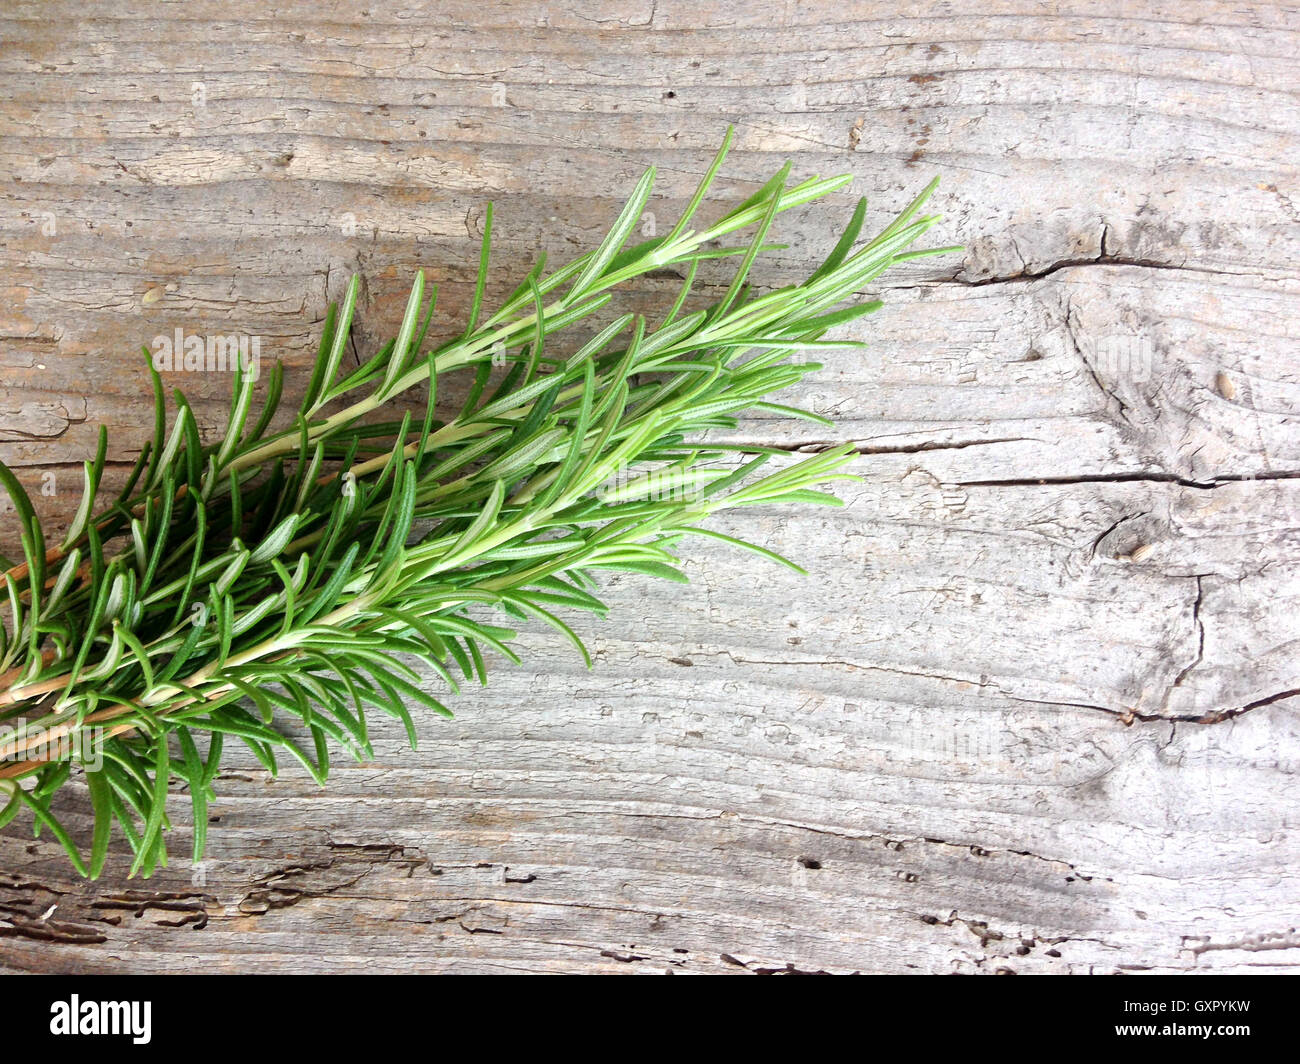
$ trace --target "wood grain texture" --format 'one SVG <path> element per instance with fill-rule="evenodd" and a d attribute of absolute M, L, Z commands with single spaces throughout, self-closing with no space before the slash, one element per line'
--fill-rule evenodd
<path fill-rule="evenodd" d="M 57 846 L 11 825 L 0 838 L 0 971 L 948 972 L 1300 971 L 1300 430 L 1300 76 L 1300 10 L 1286 4 L 955 0 L 945 5 L 632 1 L 573 6 L 439 2 L 75 4 L 6 3 L 0 21 L 0 453 L 37 495 L 50 525 L 67 520 L 100 422 L 120 476 L 148 433 L 139 346 L 173 330 L 257 335 L 300 390 L 326 303 L 363 272 L 358 351 L 393 332 L 415 267 L 438 279 L 449 330 L 468 301 L 485 201 L 496 201 L 496 293 L 509 289 L 541 249 L 560 259 L 590 247 L 646 164 L 661 167 L 653 211 L 667 220 L 684 202 L 730 121 L 739 135 L 715 198 L 746 194 L 787 156 L 801 173 L 853 173 L 852 193 L 789 221 L 759 283 L 778 285 L 820 258 L 861 193 L 882 221 L 936 172 L 942 239 L 965 254 L 915 263 L 881 284 L 886 309 L 860 324 L 871 351 L 837 354 L 794 400 L 831 415 L 862 451 L 841 512 L 749 511 L 728 527 L 795 556 L 813 573 L 802 580 L 700 543 L 689 588 L 610 580 L 611 622 L 584 625 L 599 658 L 591 673 L 549 634 L 528 633 L 525 663 L 457 701 L 457 721 L 427 724 L 418 753 L 385 731 L 372 764 L 343 764 L 326 791 L 292 771 L 273 783 L 250 759 L 221 779 L 206 864 L 129 882 L 121 859 L 93 886 L 71 879 Z M 219 374 L 174 374 L 211 430 L 221 421 L 228 381 Z M 755 418 L 736 437 L 808 449 L 830 438 L 794 421 Z M 648 280 L 629 299 L 661 306 L 674 283 Z M 72 794 L 70 823 L 90 835 Z"/>

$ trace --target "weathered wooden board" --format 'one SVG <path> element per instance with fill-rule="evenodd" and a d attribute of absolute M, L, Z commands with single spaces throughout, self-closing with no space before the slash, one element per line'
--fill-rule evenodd
<path fill-rule="evenodd" d="M 342 766 L 328 789 L 237 763 L 221 782 L 206 864 L 128 882 L 122 861 L 93 886 L 71 879 L 56 845 L 10 826 L 0 838 L 0 971 L 1300 971 L 1300 268 L 1300 10 L 1290 5 L 1105 1 L 1083 7 L 1009 0 L 923 4 L 609 2 L 593 5 L 435 3 L 260 5 L 232 0 L 171 5 L 8 3 L 0 24 L 0 458 L 17 467 L 53 525 L 69 517 L 98 423 L 109 424 L 113 461 L 128 465 L 146 436 L 140 345 L 173 330 L 252 334 L 293 370 L 308 361 L 325 307 L 357 269 L 366 276 L 358 349 L 392 332 L 415 267 L 440 282 L 448 330 L 466 304 L 486 200 L 495 200 L 497 291 L 510 288 L 541 249 L 560 258 L 590 246 L 646 164 L 661 168 L 653 222 L 680 208 L 730 121 L 739 132 L 717 197 L 747 193 L 788 155 L 801 173 L 853 173 L 852 194 L 788 221 L 761 283 L 779 284 L 819 260 L 860 193 L 882 221 L 939 172 L 940 239 L 964 253 L 916 263 L 880 284 L 887 307 L 860 326 L 873 350 L 836 355 L 795 400 L 830 414 L 863 451 L 841 512 L 748 512 L 729 527 L 801 559 L 807 580 L 700 543 L 689 588 L 611 581 L 611 622 L 583 625 L 599 655 L 592 673 L 548 634 L 529 633 L 525 663 L 457 701 L 457 721 L 428 724 L 418 753 L 385 732 L 371 764 Z M 833 438 L 794 421 L 754 419 L 737 437 L 800 449 Z M 221 420 L 227 377 L 177 373 L 210 427 Z M 663 305 L 674 284 L 645 282 L 632 304 Z"/>

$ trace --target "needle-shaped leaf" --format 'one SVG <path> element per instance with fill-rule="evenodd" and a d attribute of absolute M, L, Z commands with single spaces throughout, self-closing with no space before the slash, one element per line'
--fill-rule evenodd
<path fill-rule="evenodd" d="M 472 336 L 477 325 L 484 297 L 489 266 L 493 213 L 493 203 L 488 202 L 485 209 L 479 264 L 464 337 L 468 339 Z"/>
<path fill-rule="evenodd" d="M 86 772 L 86 778 L 94 816 L 93 834 L 90 860 L 87 873 L 90 880 L 98 879 L 104 866 L 108 853 L 114 816 L 112 798 L 112 788 L 103 770 Z"/>
<path fill-rule="evenodd" d="M 329 341 L 328 346 L 323 337 L 321 347 L 324 357 L 318 357 L 301 408 L 303 415 L 310 417 L 325 401 L 322 397 L 330 392 L 331 386 L 337 376 L 347 346 L 361 279 L 355 274 L 350 280 L 341 309 L 336 316 L 332 304 L 326 322 Z"/>
<path fill-rule="evenodd" d="M 649 198 L 655 178 L 655 170 L 652 166 L 642 176 L 627 203 L 597 250 L 570 289 L 569 298 L 573 300 L 586 293 L 595 279 L 601 275 L 639 221 Z"/>
<path fill-rule="evenodd" d="M 394 349 L 382 382 L 377 392 L 380 397 L 387 398 L 394 382 L 398 380 L 407 367 L 412 357 L 419 353 L 411 348 L 420 318 L 420 312 L 423 305 L 424 279 L 423 271 L 417 271 L 409 296 L 403 319 L 400 326 Z"/>

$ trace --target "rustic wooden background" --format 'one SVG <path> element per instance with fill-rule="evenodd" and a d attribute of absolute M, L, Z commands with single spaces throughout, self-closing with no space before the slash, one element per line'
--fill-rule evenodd
<path fill-rule="evenodd" d="M 298 386 L 327 301 L 359 270 L 366 281 L 357 348 L 393 332 L 413 268 L 430 271 L 451 318 L 464 306 L 486 200 L 497 204 L 496 279 L 508 289 L 542 247 L 561 257 L 592 245 L 645 165 L 661 166 L 655 210 L 673 215 L 732 121 L 738 142 L 714 198 L 739 198 L 789 156 L 800 173 L 852 172 L 853 191 L 784 225 L 790 248 L 763 267 L 775 284 L 820 258 L 860 192 L 882 222 L 937 172 L 940 242 L 965 244 L 965 255 L 916 263 L 879 286 L 888 306 L 862 329 L 873 350 L 839 356 L 797 400 L 833 415 L 862 452 L 846 510 L 734 519 L 734 526 L 807 564 L 805 581 L 700 543 L 689 588 L 616 581 L 610 624 L 584 623 L 600 659 L 591 674 L 554 638 L 530 632 L 527 662 L 457 703 L 458 721 L 428 726 L 418 754 L 385 732 L 374 764 L 342 765 L 327 791 L 292 770 L 277 782 L 241 762 L 222 778 L 207 863 L 128 882 L 122 860 L 96 885 L 71 879 L 56 845 L 12 824 L 0 838 L 0 971 L 951 972 L 1300 971 L 1300 431 L 1299 9 L 1263 3 L 952 1 L 944 4 L 631 0 L 582 5 L 417 0 L 266 5 L 238 0 L 97 4 L 6 1 L 0 28 L 0 457 L 17 467 L 53 525 L 68 516 L 98 423 L 109 424 L 112 460 L 129 464 L 147 433 L 140 345 L 172 330 L 257 334 Z M 821 442 L 804 424 L 763 419 L 742 434 L 796 448 Z M 215 427 L 228 380 L 176 374 Z M 185 850 L 187 801 L 176 795 L 177 851 Z M 639 295 L 662 302 L 673 282 L 650 281 Z"/>

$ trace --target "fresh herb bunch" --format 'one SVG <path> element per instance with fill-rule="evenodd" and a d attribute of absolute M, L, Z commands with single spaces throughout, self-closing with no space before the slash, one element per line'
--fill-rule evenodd
<path fill-rule="evenodd" d="M 951 249 L 908 250 L 936 219 L 919 215 L 933 184 L 874 239 L 856 247 L 866 211 L 862 200 L 826 261 L 802 283 L 756 295 L 746 283 L 777 214 L 842 189 L 848 175 L 788 185 L 789 164 L 749 198 L 707 228 L 689 228 L 726 156 L 730 132 L 683 214 L 669 233 L 623 249 L 649 200 L 655 171 L 647 171 L 599 248 L 548 274 L 543 257 L 496 313 L 482 317 L 492 225 L 489 207 L 474 295 L 465 332 L 429 351 L 424 343 L 436 300 L 417 273 L 398 335 L 359 368 L 341 372 L 359 285 L 354 276 L 341 308 L 330 307 L 312 377 L 292 423 L 275 431 L 284 371 L 275 365 L 258 416 L 252 417 L 254 375 L 237 372 L 227 429 L 216 443 L 202 442 L 193 410 L 178 391 L 170 430 L 161 380 L 151 364 L 156 425 L 125 487 L 109 506 L 96 508 L 107 443 L 102 428 L 79 510 L 63 542 L 49 548 L 34 509 L 13 473 L 0 463 L 0 476 L 20 519 L 23 560 L 5 560 L 0 596 L 0 826 L 25 809 L 62 844 L 80 874 L 100 875 L 116 824 L 134 852 L 132 876 L 165 864 L 166 799 L 170 780 L 183 779 L 193 802 L 194 860 L 204 853 L 208 803 L 227 739 L 241 740 L 273 774 L 279 753 L 298 759 L 319 782 L 327 778 L 331 739 L 359 759 L 371 757 L 368 713 L 397 717 L 415 745 L 414 708 L 451 716 L 404 659 L 417 657 L 456 692 L 456 673 L 486 683 L 485 649 L 514 660 L 511 630 L 483 618 L 493 611 L 550 624 L 587 656 L 582 641 L 556 610 L 605 611 L 593 574 L 620 569 L 684 582 L 675 551 L 688 535 L 711 536 L 799 569 L 773 552 L 700 526 L 721 509 L 784 503 L 839 504 L 815 486 L 834 480 L 855 451 L 846 444 L 761 475 L 774 450 L 707 442 L 708 430 L 733 427 L 746 412 L 770 411 L 831 423 L 767 399 L 819 367 L 789 357 L 824 345 L 823 333 L 878 309 L 854 295 L 894 263 Z M 679 295 L 658 325 L 630 313 L 616 317 L 570 354 L 557 352 L 556 334 L 602 309 L 619 284 L 662 270 L 685 274 Z M 75 771 L 87 782 L 94 823 L 88 860 L 51 810 L 51 798 Z M 700 261 L 731 256 L 740 263 L 721 299 L 687 312 Z M 473 375 L 468 395 L 450 421 L 435 416 L 439 381 L 456 369 Z M 375 420 L 374 412 L 419 385 L 428 387 L 423 415 Z M 752 227 L 750 240 L 724 247 L 724 237 Z M 493 385 L 493 364 L 509 367 Z"/>

